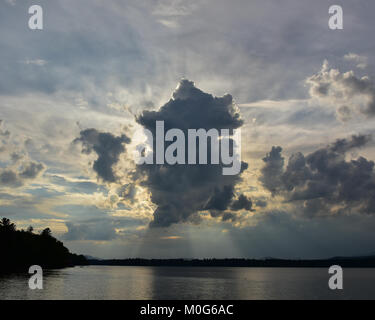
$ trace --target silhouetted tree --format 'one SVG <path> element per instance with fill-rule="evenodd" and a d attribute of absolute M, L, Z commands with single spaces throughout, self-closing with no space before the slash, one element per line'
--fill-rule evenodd
<path fill-rule="evenodd" d="M 0 226 L 3 230 L 10 231 L 15 231 L 16 227 L 17 226 L 13 223 L 11 223 L 10 219 L 8 219 L 4 217 L 5 218 L 2 218 L 0 222 Z"/>
<path fill-rule="evenodd" d="M 16 225 L 6 218 L 0 219 L 0 243 L 3 244 L 0 255 L 0 271 L 9 271 L 26 270 L 32 265 L 39 265 L 45 268 L 57 268 L 76 265 L 84 265 L 88 263 L 85 257 L 70 253 L 68 249 L 62 243 L 52 236 L 50 228 L 46 228 L 39 234 L 34 234 L 31 225 L 26 231 L 22 230 L 20 231 L 16 230 Z"/>
<path fill-rule="evenodd" d="M 51 237 L 51 233 L 52 233 L 50 229 L 51 228 L 45 228 L 43 231 L 42 229 L 41 236 L 46 237 Z"/>

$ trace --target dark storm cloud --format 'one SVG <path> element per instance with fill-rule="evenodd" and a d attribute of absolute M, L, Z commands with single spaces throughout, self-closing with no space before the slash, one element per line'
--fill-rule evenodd
<path fill-rule="evenodd" d="M 216 188 L 214 190 L 213 195 L 212 195 L 204 209 L 207 210 L 217 210 L 222 211 L 226 210 L 231 202 L 234 195 L 234 189 L 232 185 L 228 186 L 224 186 L 222 189 Z"/>
<path fill-rule="evenodd" d="M 7 186 L 14 186 L 12 187 L 20 186 L 22 185 L 22 181 L 18 178 L 17 173 L 14 172 L 14 171 L 7 169 L 6 169 L 1 172 L 0 173 L 0 185 Z"/>
<path fill-rule="evenodd" d="M 267 207 L 267 203 L 268 204 L 266 201 L 262 200 L 256 200 L 255 203 L 257 207 L 263 208 Z"/>
<path fill-rule="evenodd" d="M 4 130 L 3 122 L 4 124 L 3 120 L 0 119 L 0 152 L 4 152 L 6 150 L 6 146 L 10 136 L 10 131 L 5 129 Z"/>
<path fill-rule="evenodd" d="M 273 147 L 271 153 L 263 159 L 265 163 L 260 180 L 266 189 L 270 190 L 273 194 L 279 194 L 284 197 L 286 201 L 297 202 L 301 203 L 303 212 L 309 216 L 318 215 L 326 215 L 338 213 L 375 213 L 375 183 L 374 162 L 361 157 L 348 161 L 344 158 L 348 152 L 366 145 L 370 140 L 370 136 L 359 135 L 346 139 L 340 139 L 324 148 L 319 149 L 305 156 L 301 153 L 295 153 L 289 159 L 285 170 L 283 166 L 283 160 L 280 147 Z"/>
<path fill-rule="evenodd" d="M 263 160 L 265 164 L 261 170 L 262 176 L 261 174 L 260 180 L 263 184 L 265 188 L 266 188 L 272 192 L 272 194 L 276 193 L 282 183 L 280 178 L 282 174 L 284 165 L 284 159 L 281 155 L 282 148 L 278 146 L 277 147 L 273 146 L 270 153 L 266 155 L 266 156 Z"/>
<path fill-rule="evenodd" d="M 124 134 L 117 137 L 109 133 L 100 132 L 95 129 L 87 129 L 80 132 L 80 137 L 74 140 L 75 143 L 80 142 L 83 144 L 82 153 L 89 154 L 94 151 L 98 156 L 97 160 L 94 161 L 93 168 L 100 178 L 107 182 L 116 182 L 116 177 L 113 169 L 113 165 L 117 163 L 121 153 L 125 152 L 124 144 L 130 143 L 130 139 Z"/>
<path fill-rule="evenodd" d="M 246 210 L 251 211 L 252 209 L 252 202 L 249 198 L 242 194 L 241 194 L 238 199 L 233 202 L 231 206 L 231 209 L 236 211 L 241 210 Z"/>
<path fill-rule="evenodd" d="M 234 221 L 238 220 L 239 216 L 235 212 L 241 210 L 254 211 L 252 208 L 253 203 L 248 197 L 243 194 L 240 195 L 237 199 L 233 200 L 234 195 L 234 191 L 233 186 L 225 186 L 221 191 L 216 188 L 214 194 L 205 208 L 206 210 L 210 210 L 211 217 L 221 217 L 222 221 Z M 229 209 L 230 211 L 224 211 Z"/>
<path fill-rule="evenodd" d="M 230 212 L 225 212 L 222 216 L 222 221 L 233 221 L 237 220 L 237 216 L 234 213 Z"/>
<path fill-rule="evenodd" d="M 222 216 L 232 203 L 234 195 L 234 187 L 241 180 L 240 175 L 222 175 L 223 164 L 217 165 L 142 165 L 137 167 L 138 173 L 146 177 L 143 183 L 151 192 L 151 201 L 157 205 L 151 226 L 165 227 L 175 223 L 188 221 L 199 222 L 200 218 L 198 211 L 209 210 L 212 216 Z M 186 80 L 182 80 L 169 101 L 157 111 L 145 111 L 137 118 L 137 122 L 153 133 L 155 140 L 155 124 L 157 120 L 164 120 L 165 131 L 174 128 L 181 129 L 187 137 L 187 130 L 201 128 L 208 130 L 212 128 L 221 129 L 235 129 L 241 127 L 243 122 L 238 111 L 233 102 L 232 96 L 228 94 L 222 97 L 215 97 L 202 91 L 195 87 L 193 82 Z M 247 169 L 247 164 L 242 161 L 241 172 Z"/>
<path fill-rule="evenodd" d="M 25 162 L 22 166 L 18 172 L 16 169 L 10 168 L 5 168 L 0 171 L 0 186 L 19 187 L 23 185 L 27 180 L 31 180 L 37 178 L 45 168 L 44 164 L 32 162 Z"/>
<path fill-rule="evenodd" d="M 353 135 L 350 140 L 346 139 L 337 139 L 335 143 L 334 143 L 330 146 L 330 150 L 334 152 L 343 153 L 349 151 L 354 148 L 359 148 L 365 146 L 371 140 L 371 136 L 369 135 Z"/>
<path fill-rule="evenodd" d="M 21 172 L 19 174 L 20 177 L 24 179 L 33 179 L 38 176 L 39 173 L 44 169 L 44 165 L 40 163 L 31 162 L 29 163 L 28 163 L 23 167 Z"/>
<path fill-rule="evenodd" d="M 173 98 L 157 111 L 144 111 L 142 115 L 138 118 L 138 122 L 150 130 L 155 131 L 155 120 L 164 120 L 165 124 L 165 130 L 172 128 L 186 129 L 199 128 L 209 129 L 213 128 L 220 129 L 232 129 L 239 128 L 243 123 L 238 110 L 234 107 L 232 96 L 228 94 L 222 97 L 215 97 L 200 90 L 194 86 L 194 83 L 188 80 L 182 80 L 173 94 Z"/>

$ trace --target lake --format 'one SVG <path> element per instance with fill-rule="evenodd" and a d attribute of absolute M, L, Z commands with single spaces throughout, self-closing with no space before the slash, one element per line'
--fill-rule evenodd
<path fill-rule="evenodd" d="M 29 290 L 28 285 L 29 274 L 0 275 L 0 299 L 129 299 L 239 299 L 375 299 L 375 269 L 344 269 L 344 289 L 332 291 L 328 287 L 328 269 L 324 268 L 234 268 L 212 267 L 146 267 L 124 266 L 87 266 L 44 271 L 44 290 Z"/>

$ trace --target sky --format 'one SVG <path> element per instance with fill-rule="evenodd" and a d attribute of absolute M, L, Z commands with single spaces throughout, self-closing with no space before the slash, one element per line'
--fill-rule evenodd
<path fill-rule="evenodd" d="M 373 41 L 375 3 L 371 0 L 330 2 L 326 1 L 288 0 L 249 1 L 111 0 L 62 0 L 44 1 L 0 0 L 0 216 L 8 217 L 21 229 L 31 225 L 38 231 L 48 227 L 71 251 L 102 258 L 125 258 L 130 257 L 163 258 L 244 257 L 317 258 L 375 253 L 375 146 L 374 142 L 375 106 L 375 45 Z M 138 129 L 152 129 L 156 120 L 163 120 L 169 128 L 241 128 L 242 168 L 239 175 L 222 176 L 220 166 L 155 165 L 137 166 L 132 159 Z M 332 3 L 343 7 L 343 30 L 330 30 L 328 9 Z M 30 30 L 28 8 L 36 3 L 43 8 L 43 30 Z"/>

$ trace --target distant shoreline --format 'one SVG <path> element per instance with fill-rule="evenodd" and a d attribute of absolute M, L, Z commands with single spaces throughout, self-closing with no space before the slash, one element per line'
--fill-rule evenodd
<path fill-rule="evenodd" d="M 327 268 L 333 265 L 338 265 L 342 267 L 353 268 L 375 268 L 375 256 L 369 256 L 367 257 L 353 257 L 349 258 L 345 257 L 340 257 L 327 259 L 305 260 L 299 260 L 277 259 L 270 258 L 261 260 L 262 259 L 141 259 L 137 258 L 131 259 L 107 259 L 103 260 L 95 259 L 88 259 L 88 265 L 117 266 L 159 266 L 182 267 L 256 267 L 279 268 L 315 268 Z"/>

